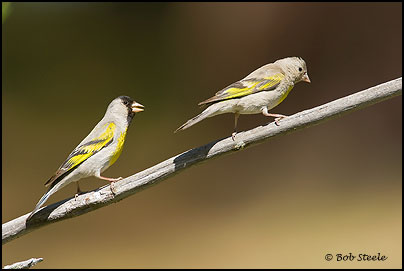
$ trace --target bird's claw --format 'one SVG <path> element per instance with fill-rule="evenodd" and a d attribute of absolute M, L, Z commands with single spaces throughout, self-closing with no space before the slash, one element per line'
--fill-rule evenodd
<path fill-rule="evenodd" d="M 114 185 L 113 185 L 114 183 L 123 179 L 123 177 L 120 177 L 110 180 L 110 186 L 112 194 L 116 195 L 116 191 L 114 191 Z"/>
<path fill-rule="evenodd" d="M 235 141 L 235 138 L 236 132 L 233 132 L 232 135 L 232 140 Z"/>
<path fill-rule="evenodd" d="M 279 117 L 275 118 L 275 119 L 274 123 L 278 126 L 280 126 L 279 121 L 287 117 L 288 116 L 283 116 Z"/>
<path fill-rule="evenodd" d="M 113 186 L 114 182 L 111 182 L 110 184 L 110 188 L 113 195 L 116 195 L 116 191 L 114 191 L 114 184 Z"/>

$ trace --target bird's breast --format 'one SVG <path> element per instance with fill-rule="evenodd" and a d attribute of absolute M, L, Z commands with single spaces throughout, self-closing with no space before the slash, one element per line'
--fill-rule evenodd
<path fill-rule="evenodd" d="M 285 91 L 282 91 L 280 96 L 279 100 L 275 106 L 281 103 L 288 95 L 292 89 L 293 89 L 294 85 L 291 85 L 287 87 Z"/>
<path fill-rule="evenodd" d="M 117 146 L 111 157 L 109 165 L 111 165 L 116 162 L 116 161 L 119 157 L 122 152 L 125 139 L 126 135 L 126 130 L 120 134 L 117 141 Z"/>

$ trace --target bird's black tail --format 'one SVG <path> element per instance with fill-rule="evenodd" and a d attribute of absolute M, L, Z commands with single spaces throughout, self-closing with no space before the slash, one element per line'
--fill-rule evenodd
<path fill-rule="evenodd" d="M 55 187 L 51 187 L 41 198 L 38 202 L 34 209 L 28 217 L 27 220 L 29 220 L 38 210 L 46 201 L 55 191 L 52 190 L 54 190 L 53 188 Z"/>

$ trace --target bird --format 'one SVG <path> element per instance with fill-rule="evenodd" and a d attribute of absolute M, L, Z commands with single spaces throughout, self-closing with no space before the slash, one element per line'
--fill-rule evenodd
<path fill-rule="evenodd" d="M 309 78 L 305 61 L 300 57 L 287 57 L 265 65 L 255 70 L 244 78 L 230 85 L 219 91 L 212 97 L 199 103 L 200 106 L 208 106 L 200 114 L 189 120 L 177 129 L 174 133 L 186 129 L 207 118 L 226 113 L 234 113 L 234 131 L 231 136 L 234 142 L 237 131 L 237 124 L 240 114 L 261 114 L 271 117 L 275 117 L 275 124 L 279 126 L 279 121 L 287 116 L 280 114 L 269 113 L 268 111 L 280 104 L 288 95 L 296 83 L 302 81 L 310 83 L 311 82 Z"/>
<path fill-rule="evenodd" d="M 122 151 L 128 127 L 136 113 L 144 111 L 144 106 L 136 102 L 127 96 L 119 96 L 112 101 L 108 106 L 104 116 L 93 129 L 70 154 L 58 169 L 54 175 L 44 185 L 49 186 L 48 190 L 41 198 L 31 213 L 27 218 L 28 221 L 46 201 L 51 195 L 72 182 L 76 182 L 77 186 L 77 193 L 81 192 L 77 182 L 83 178 L 93 176 L 108 181 L 112 183 L 122 179 L 122 177 L 116 178 L 101 177 L 101 173 L 115 163 Z"/>

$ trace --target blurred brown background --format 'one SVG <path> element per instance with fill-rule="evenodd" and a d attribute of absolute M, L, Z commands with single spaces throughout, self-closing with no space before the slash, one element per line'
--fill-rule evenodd
<path fill-rule="evenodd" d="M 299 83 L 285 101 L 271 112 L 289 115 L 402 76 L 402 3 L 110 3 L 11 3 L 2 28 L 2 223 L 30 212 L 46 190 L 43 185 L 75 147 L 102 117 L 109 102 L 119 95 L 128 95 L 146 106 L 145 112 L 137 115 L 129 130 L 124 150 L 120 158 L 104 175 L 110 177 L 129 176 L 184 151 L 230 135 L 233 127 L 233 115 L 223 115 L 208 119 L 183 132 L 172 133 L 177 127 L 200 112 L 197 103 L 211 96 L 217 91 L 265 64 L 287 56 L 300 56 L 305 58 L 312 84 Z M 44 257 L 38 268 L 289 268 L 367 267 L 398 268 L 402 266 L 402 100 L 400 96 L 320 125 L 268 141 L 257 146 L 198 165 L 118 203 L 82 216 L 41 228 L 3 246 L 2 265 L 35 257 Z M 385 262 L 326 262 L 325 254 L 350 253 L 375 254 L 379 252 L 389 257 Z M 239 130 L 250 129 L 273 120 L 260 115 L 240 116 Z M 47 204 L 73 196 L 76 185 L 70 185 L 51 197 Z M 80 182 L 82 189 L 90 190 L 106 184 L 100 180 L 89 178 Z"/>

